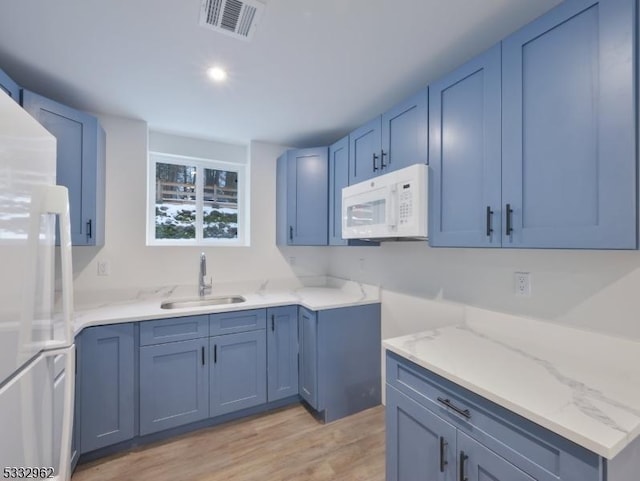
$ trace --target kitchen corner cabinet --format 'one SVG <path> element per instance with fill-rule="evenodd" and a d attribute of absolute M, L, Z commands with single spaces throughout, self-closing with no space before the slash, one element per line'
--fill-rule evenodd
<path fill-rule="evenodd" d="M 92 246 L 104 244 L 105 154 L 105 134 L 95 117 L 68 107 L 27 90 L 22 90 L 22 106 L 51 133 L 57 138 L 57 184 L 68 187 L 70 208 L 72 245 L 85 245 Z"/>
<path fill-rule="evenodd" d="M 350 151 L 349 185 L 364 181 L 375 176 L 403 168 L 418 163 L 428 164 L 428 89 L 424 89 L 395 106 L 381 116 L 374 119 L 356 130 L 349 135 Z"/>
<path fill-rule="evenodd" d="M 134 403 L 135 376 L 134 347 L 134 323 L 86 328 L 82 333 L 78 353 L 78 366 L 80 405 L 79 421 L 80 425 L 80 452 L 85 453 L 132 438 L 135 434 L 134 417 L 135 408 Z"/>
<path fill-rule="evenodd" d="M 277 193 L 276 197 L 277 211 L 277 245 L 328 245 L 328 149 L 324 147 L 295 150 L 289 150 L 277 160 Z"/>
<path fill-rule="evenodd" d="M 429 133 L 430 159 L 429 240 L 431 246 L 500 247 L 502 243 L 501 204 L 501 46 L 497 45 L 430 85 L 429 115 L 430 119 Z"/>
<path fill-rule="evenodd" d="M 269 402 L 298 395 L 298 306 L 292 306 L 276 307 L 267 309 L 267 400 Z"/>
<path fill-rule="evenodd" d="M 301 396 L 319 415 L 323 421 L 330 422 L 360 411 L 380 404 L 381 384 L 380 361 L 380 303 L 314 312 L 303 307 L 299 307 L 299 347 L 300 351 L 299 372 L 299 391 Z"/>
<path fill-rule="evenodd" d="M 637 221 L 636 96 L 635 31 L 636 17 L 635 0 L 568 0 L 504 40 L 502 56 L 503 80 L 502 90 L 503 134 L 502 199 L 504 204 L 503 247 L 594 248 L 633 249 L 637 247 Z"/>
<path fill-rule="evenodd" d="M 4 71 L 0 69 L 0 90 L 4 92 L 9 95 L 12 99 L 18 103 L 20 103 L 20 88 L 17 83 L 12 80 Z"/>
<path fill-rule="evenodd" d="M 387 463 L 387 481 L 425 480 L 424 481 L 465 479 L 469 481 L 493 480 L 498 481 L 602 481 L 624 479 L 604 476 L 603 460 L 593 453 L 395 354 L 387 353 L 386 421 Z"/>

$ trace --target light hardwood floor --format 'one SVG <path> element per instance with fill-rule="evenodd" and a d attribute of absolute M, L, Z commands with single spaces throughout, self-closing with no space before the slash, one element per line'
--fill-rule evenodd
<path fill-rule="evenodd" d="M 280 410 L 185 435 L 122 454 L 79 466 L 73 476 L 72 481 L 255 481 L 384 481 L 384 408 L 379 406 L 326 425 L 320 424 L 301 406 L 297 405 Z"/>

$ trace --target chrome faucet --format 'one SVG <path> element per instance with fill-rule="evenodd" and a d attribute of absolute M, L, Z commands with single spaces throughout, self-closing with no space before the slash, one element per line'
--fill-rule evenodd
<path fill-rule="evenodd" d="M 207 285 L 205 280 L 206 272 L 206 257 L 203 251 L 200 256 L 199 273 L 199 296 L 202 297 L 207 293 L 211 292 L 212 286 L 212 281 Z"/>

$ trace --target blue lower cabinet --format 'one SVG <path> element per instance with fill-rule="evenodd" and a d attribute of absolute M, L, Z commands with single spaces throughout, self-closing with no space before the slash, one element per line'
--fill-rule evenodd
<path fill-rule="evenodd" d="M 381 394 L 380 343 L 381 345 L 380 304 L 367 305 L 324 310 L 316 312 L 299 307 L 299 394 L 320 416 L 327 423 L 380 404 Z"/>
<path fill-rule="evenodd" d="M 85 453 L 133 438 L 135 431 L 134 422 L 135 400 L 134 324 L 129 323 L 88 328 L 82 332 L 78 355 L 80 386 L 80 452 Z"/>
<path fill-rule="evenodd" d="M 604 476 L 604 460 L 594 453 L 423 368 L 395 354 L 388 353 L 386 366 L 387 394 L 386 420 L 387 424 L 387 481 L 410 480 L 424 480 L 511 481 L 599 481 L 636 479 Z M 442 442 L 442 457 L 439 453 Z M 418 473 L 427 473 L 424 478 Z"/>
<path fill-rule="evenodd" d="M 266 403 L 267 398 L 266 379 L 267 372 L 266 365 L 266 338 L 265 329 L 219 336 L 209 338 L 210 378 L 210 416 L 213 417 Z"/>
<path fill-rule="evenodd" d="M 208 338 L 140 347 L 140 434 L 145 435 L 197 421 L 207 418 L 209 414 L 208 397 L 209 379 Z"/>
<path fill-rule="evenodd" d="M 475 440 L 462 432 L 458 431 L 458 436 L 457 440 L 458 450 L 457 461 L 459 473 L 459 479 L 471 481 L 536 481 L 536 479 L 525 473 Z"/>
<path fill-rule="evenodd" d="M 300 306 L 298 321 L 299 345 L 299 394 L 310 406 L 319 411 L 322 409 L 318 402 L 317 391 L 317 313 Z"/>
<path fill-rule="evenodd" d="M 392 387 L 388 387 L 386 393 L 386 446 L 387 452 L 386 481 L 454 481 L 456 477 L 456 428 L 425 408 L 421 406 Z"/>
<path fill-rule="evenodd" d="M 298 306 L 285 306 L 284 307 L 268 308 L 267 313 L 267 398 L 270 402 L 298 394 Z"/>

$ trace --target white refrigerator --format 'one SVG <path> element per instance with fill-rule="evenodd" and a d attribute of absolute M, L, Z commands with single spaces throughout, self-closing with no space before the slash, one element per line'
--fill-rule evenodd
<path fill-rule="evenodd" d="M 70 456 L 73 419 L 75 352 L 72 322 L 72 275 L 68 196 L 67 188 L 56 186 L 56 139 L 0 89 L 0 478 L 56 479 L 60 481 L 70 479 Z M 56 219 L 60 229 L 60 260 L 56 261 Z M 55 289 L 57 281 L 60 289 Z"/>

